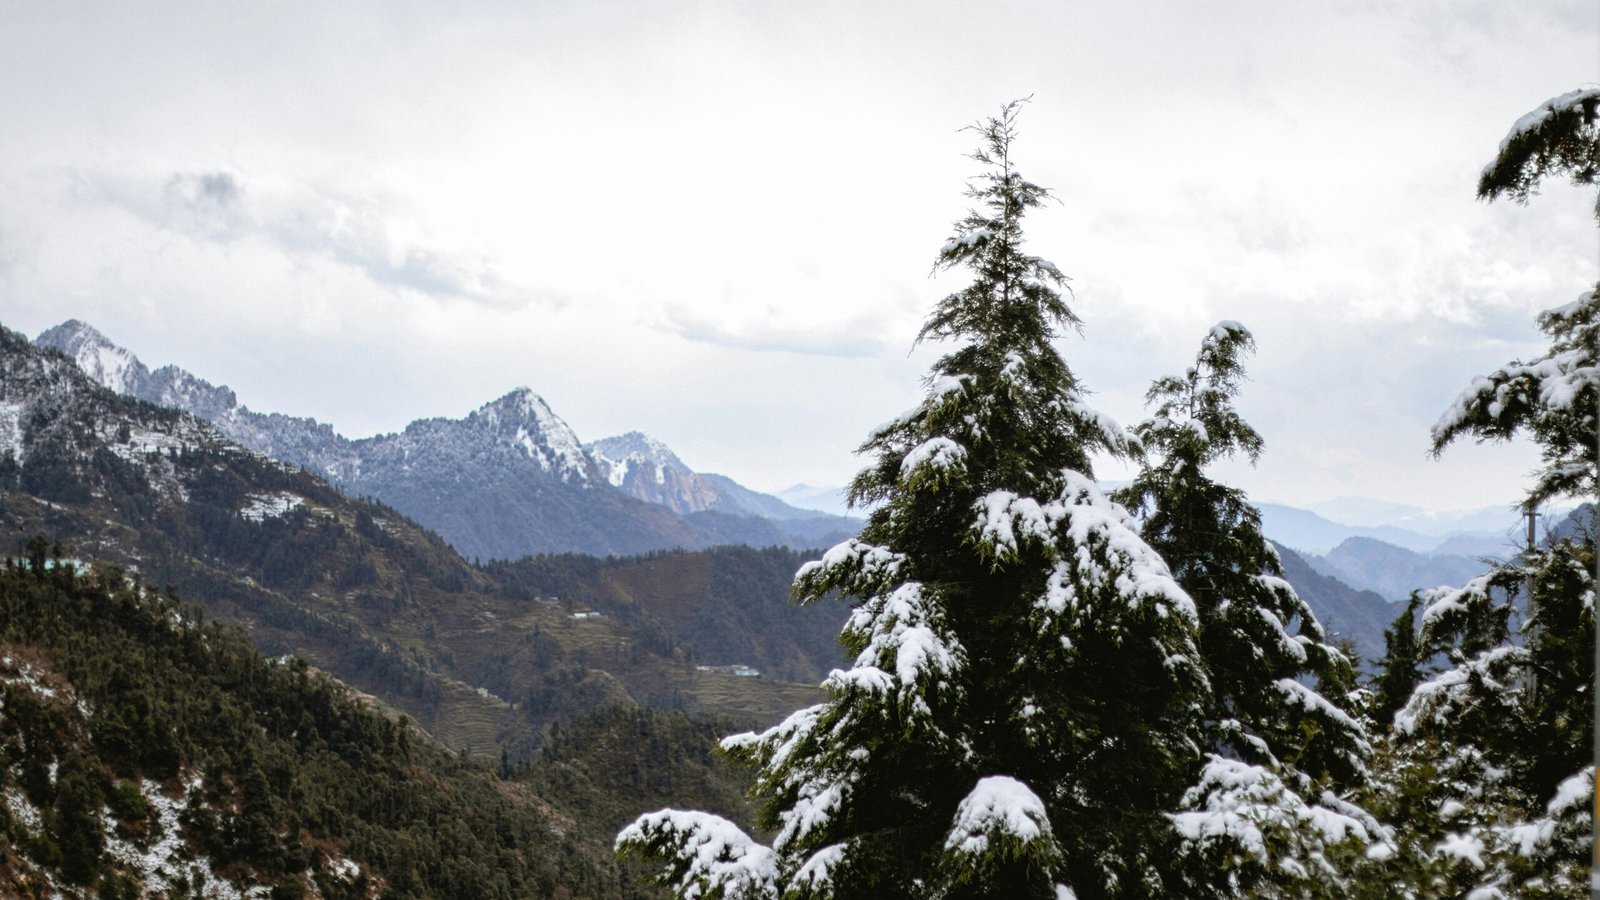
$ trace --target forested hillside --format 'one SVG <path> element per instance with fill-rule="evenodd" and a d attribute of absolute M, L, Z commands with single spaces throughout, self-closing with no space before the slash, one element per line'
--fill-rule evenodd
<path fill-rule="evenodd" d="M 515 597 L 560 597 L 563 603 L 588 607 L 642 628 L 667 634 L 673 643 L 691 652 L 698 664 L 716 666 L 747 665 L 781 681 L 814 682 L 846 659 L 837 636 L 850 610 L 843 602 L 804 607 L 788 601 L 794 573 L 814 555 L 776 547 L 761 549 L 733 546 L 700 551 L 668 551 L 637 557 L 603 559 L 576 555 L 527 558 L 516 562 L 487 564 L 483 569 Z"/>
<path fill-rule="evenodd" d="M 0 572 L 0 785 L 5 801 L 0 813 L 0 891 L 10 896 L 226 896 L 225 881 L 270 897 L 623 897 L 639 893 L 598 846 L 563 833 L 561 813 L 526 787 L 501 782 L 434 743 L 404 718 L 387 715 L 298 658 L 266 659 L 254 650 L 243 632 L 208 620 L 203 611 L 107 565 L 82 574 L 41 538 L 30 542 L 27 560 L 8 560 Z"/>
<path fill-rule="evenodd" d="M 0 521 L 14 554 L 34 532 L 64 536 L 79 557 L 120 563 L 155 584 L 173 584 L 219 619 L 242 624 L 268 654 L 294 653 L 403 711 L 449 746 L 494 760 L 504 746 L 520 759 L 532 752 L 544 727 L 561 716 L 618 703 L 719 712 L 768 722 L 815 694 L 813 688 L 697 671 L 695 651 L 650 614 L 651 591 L 634 591 L 635 613 L 583 615 L 588 607 L 551 589 L 510 591 L 494 576 L 473 568 L 436 536 L 383 505 L 345 496 L 309 474 L 230 444 L 195 418 L 114 394 L 87 379 L 70 360 L 7 331 L 0 336 L 0 404 L 17 411 L 0 453 Z M 780 606 L 783 590 L 762 598 L 725 590 L 706 600 L 708 606 Z M 786 610 L 754 625 L 792 625 L 809 614 L 827 621 L 812 631 L 836 629 L 838 612 Z M 795 567 L 795 557 L 784 557 L 762 584 Z M 792 641 L 777 629 L 761 639 L 786 648 Z M 818 650 L 792 664 L 808 672 Z M 599 564 L 572 560 L 574 573 Z"/>

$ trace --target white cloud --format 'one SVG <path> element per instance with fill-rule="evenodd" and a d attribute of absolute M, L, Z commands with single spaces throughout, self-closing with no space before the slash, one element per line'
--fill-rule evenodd
<path fill-rule="evenodd" d="M 526 303 L 530 295 L 509 285 L 483 255 L 441 244 L 399 198 L 300 181 L 285 177 L 252 179 L 240 173 L 219 169 L 208 171 L 181 171 L 154 178 L 112 173 L 73 173 L 73 201 L 113 205 L 156 228 L 199 241 L 230 245 L 251 239 L 284 256 L 302 260 L 318 258 L 354 269 L 379 286 L 499 305 Z"/>
<path fill-rule="evenodd" d="M 1071 274 L 1086 332 L 1061 345 L 1108 413 L 1133 422 L 1149 379 L 1184 365 L 1204 329 L 1222 317 L 1244 320 L 1262 344 L 1243 403 L 1270 441 L 1260 469 L 1239 477 L 1282 500 L 1351 494 L 1350 477 L 1417 506 L 1473 506 L 1514 496 L 1529 462 L 1521 450 L 1423 459 L 1426 427 L 1470 377 L 1538 346 L 1534 312 L 1568 300 L 1595 279 L 1590 198 L 1556 185 L 1527 209 L 1473 201 L 1476 175 L 1513 119 L 1545 98 L 1592 77 L 1593 18 L 1586 3 L 1551 3 L 1510 15 L 1488 2 L 1304 6 L 1273 3 L 924 4 L 913 10 L 859 3 L 735 5 L 712 1 L 652 6 L 583 3 L 481 4 L 449 11 L 409 3 L 167 8 L 15 6 L 0 10 L 0 53 L 11 73 L 0 92 L 0 322 L 34 332 L 71 316 L 89 320 L 154 363 L 172 361 L 234 387 L 254 407 L 318 415 L 353 433 L 396 428 L 421 415 L 458 415 L 516 384 L 531 383 L 586 437 L 643 427 L 699 464 L 768 487 L 844 480 L 859 463 L 848 454 L 869 427 L 909 404 L 933 347 L 906 356 L 922 312 L 960 277 L 924 278 L 949 223 L 960 215 L 970 137 L 956 129 L 1029 92 L 1020 148 L 1023 170 L 1064 199 L 1031 221 L 1032 247 Z"/>

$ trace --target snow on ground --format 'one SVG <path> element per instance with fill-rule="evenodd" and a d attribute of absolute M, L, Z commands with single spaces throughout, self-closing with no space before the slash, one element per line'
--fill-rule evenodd
<path fill-rule="evenodd" d="M 0 402 L 0 456 L 9 450 L 19 464 L 23 458 L 23 435 L 20 418 L 23 408 L 21 404 L 13 402 Z"/>
<path fill-rule="evenodd" d="M 247 503 L 240 511 L 240 516 L 248 521 L 260 522 L 266 519 L 279 517 L 303 505 L 303 498 L 293 494 L 281 491 L 270 494 L 252 494 L 247 497 Z"/>
<path fill-rule="evenodd" d="M 16 786 L 6 788 L 3 794 L 4 804 L 12 819 L 21 824 L 28 833 L 36 833 L 41 826 L 42 819 L 39 810 L 21 792 Z"/>
<path fill-rule="evenodd" d="M 329 858 L 328 868 L 330 873 L 336 878 L 346 881 L 353 881 L 361 872 L 360 866 L 355 862 L 345 857 L 341 856 L 334 858 Z"/>
<path fill-rule="evenodd" d="M 195 435 L 171 434 L 136 426 L 130 426 L 128 439 L 125 443 L 117 439 L 114 431 L 104 435 L 111 451 L 123 459 L 137 460 L 153 452 L 164 453 L 169 450 L 182 450 L 196 446 Z M 113 424 L 120 423 L 108 423 L 108 428 Z"/>
<path fill-rule="evenodd" d="M 191 885 L 204 884 L 199 895 L 207 900 L 262 900 L 271 896 L 271 887 L 255 885 L 243 889 L 213 873 L 208 857 L 188 858 L 178 818 L 186 806 L 188 792 L 199 785 L 199 775 L 194 775 L 184 786 L 184 796 L 176 799 L 167 796 L 158 783 L 148 780 L 141 781 L 141 791 L 156 816 L 158 824 L 153 833 L 159 836 L 144 849 L 118 834 L 114 817 L 108 808 L 103 811 L 106 834 L 105 852 L 130 869 L 147 890 L 171 894 L 175 880 L 183 876 Z"/>
<path fill-rule="evenodd" d="M 46 701 L 54 699 L 57 694 L 56 690 L 42 683 L 39 678 L 38 670 L 26 663 L 18 663 L 10 654 L 0 657 L 0 666 L 15 670 L 14 674 L 0 674 L 0 683 L 23 685 Z"/>

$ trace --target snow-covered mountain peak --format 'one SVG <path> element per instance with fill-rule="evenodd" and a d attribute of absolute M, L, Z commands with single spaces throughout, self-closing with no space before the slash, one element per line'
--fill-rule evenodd
<path fill-rule="evenodd" d="M 132 394 L 149 373 L 145 366 L 129 351 L 115 344 L 93 327 L 79 320 L 71 319 L 40 334 L 35 344 L 58 349 L 74 359 L 85 374 L 110 390 L 123 394 Z"/>
<path fill-rule="evenodd" d="M 485 423 L 488 427 L 510 439 L 544 470 L 554 473 L 564 481 L 586 483 L 589 479 L 591 462 L 576 434 L 566 422 L 556 415 L 543 398 L 526 386 L 522 386 L 483 406 L 470 417 Z"/>
<path fill-rule="evenodd" d="M 609 481 L 619 487 L 625 484 L 630 473 L 644 464 L 648 464 L 657 484 L 664 483 L 668 470 L 688 475 L 692 471 L 663 443 L 639 431 L 633 431 L 625 434 L 596 440 L 586 446 Z"/>

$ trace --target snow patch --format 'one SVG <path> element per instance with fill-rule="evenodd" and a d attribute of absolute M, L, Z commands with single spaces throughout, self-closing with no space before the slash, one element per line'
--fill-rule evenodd
<path fill-rule="evenodd" d="M 22 824 L 28 833 L 35 834 L 39 831 L 42 821 L 40 811 L 21 792 L 18 788 L 12 786 L 6 788 L 3 795 L 4 804 L 12 819 Z"/>
<path fill-rule="evenodd" d="M 945 843 L 945 850 L 964 856 L 978 857 L 986 853 L 993 839 L 1003 837 L 1024 845 L 1040 840 L 1051 840 L 1052 834 L 1048 815 L 1042 800 L 1024 783 L 1009 776 L 997 775 L 981 778 L 959 805 Z"/>
<path fill-rule="evenodd" d="M 1440 855 L 1452 858 L 1460 862 L 1468 862 L 1478 869 L 1484 869 L 1483 853 L 1486 848 L 1482 840 L 1472 835 L 1451 833 L 1435 849 Z"/>
<path fill-rule="evenodd" d="M 1586 87 L 1567 92 L 1552 98 L 1519 118 L 1499 144 L 1499 155 L 1503 155 L 1513 141 L 1522 136 L 1536 130 L 1552 115 L 1582 106 L 1586 102 L 1600 97 L 1600 87 Z M 1485 168 L 1486 172 L 1493 168 L 1496 163 L 1492 162 Z"/>
<path fill-rule="evenodd" d="M 845 626 L 846 631 L 869 634 L 867 645 L 858 656 L 854 669 L 843 673 L 836 671 L 829 678 L 830 683 L 838 676 L 847 679 L 865 678 L 872 681 L 871 673 L 893 669 L 893 675 L 903 690 L 911 691 L 924 678 L 943 679 L 962 666 L 963 650 L 953 635 L 945 634 L 941 623 L 933 615 L 937 607 L 926 602 L 923 585 L 910 581 L 886 595 L 874 597 L 856 609 Z"/>
<path fill-rule="evenodd" d="M 981 227 L 951 239 L 941 247 L 940 255 L 947 255 L 964 248 L 969 248 L 993 238 L 994 232 L 986 227 Z"/>
<path fill-rule="evenodd" d="M 708 813 L 664 809 L 642 816 L 618 833 L 616 848 L 667 846 L 671 862 L 667 872 L 680 871 L 674 886 L 678 895 L 685 898 L 777 896 L 778 859 L 771 849 L 757 843 L 730 821 Z"/>
<path fill-rule="evenodd" d="M 24 436 L 21 421 L 23 405 L 15 402 L 0 402 L 0 457 L 8 451 L 13 455 L 14 460 L 20 464 L 24 458 Z"/>
<path fill-rule="evenodd" d="M 939 470 L 956 469 L 964 466 L 967 453 L 965 448 L 953 440 L 943 437 L 935 437 L 927 440 L 913 448 L 901 462 L 901 479 L 907 479 L 920 468 L 927 467 Z"/>
<path fill-rule="evenodd" d="M 1289 788 L 1276 773 L 1267 768 L 1211 754 L 1198 783 L 1184 796 L 1184 805 L 1197 808 L 1171 816 L 1175 827 L 1184 841 L 1202 852 L 1217 842 L 1233 843 L 1250 859 L 1301 878 L 1332 874 L 1333 868 L 1325 856 L 1325 847 L 1350 841 L 1389 846 L 1377 822 L 1356 818 L 1357 809 L 1325 793 L 1320 804 L 1310 804 Z M 1306 869 L 1307 862 L 1318 872 Z"/>
<path fill-rule="evenodd" d="M 216 875 L 207 857 L 189 858 L 179 816 L 186 810 L 188 792 L 199 788 L 200 776 L 195 774 L 183 785 L 184 795 L 176 799 L 167 796 L 159 783 L 145 779 L 140 782 L 141 792 L 157 819 L 156 840 L 142 848 L 118 834 L 110 809 L 103 810 L 106 853 L 135 873 L 135 879 L 145 887 L 169 895 L 179 879 L 206 886 L 199 895 L 207 900 L 262 900 L 271 896 L 271 887 L 258 885 L 242 888 Z"/>
<path fill-rule="evenodd" d="M 256 494 L 248 495 L 246 505 L 240 510 L 239 515 L 248 521 L 261 522 L 268 518 L 278 518 L 303 505 L 304 499 L 288 492 L 277 492 L 270 494 Z"/>

